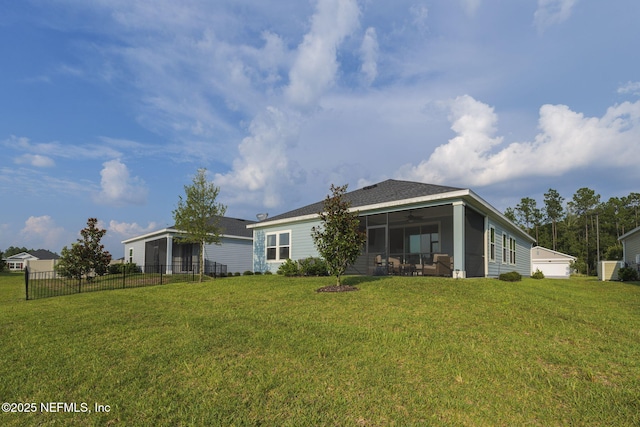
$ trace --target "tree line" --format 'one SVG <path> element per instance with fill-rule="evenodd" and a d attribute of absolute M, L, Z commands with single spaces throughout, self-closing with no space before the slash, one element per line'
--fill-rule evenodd
<path fill-rule="evenodd" d="M 584 187 L 577 190 L 568 201 L 556 189 L 549 189 L 544 195 L 542 205 L 538 205 L 537 201 L 529 197 L 522 198 L 518 204 L 505 210 L 505 216 L 511 220 L 536 239 L 538 245 L 577 257 L 575 267 L 581 274 L 596 274 L 596 263 L 601 260 L 622 260 L 622 246 L 618 239 L 622 235 L 640 226 L 640 193 L 631 193 L 625 197 L 612 197 L 606 202 L 601 202 L 601 196 L 591 189 Z"/>

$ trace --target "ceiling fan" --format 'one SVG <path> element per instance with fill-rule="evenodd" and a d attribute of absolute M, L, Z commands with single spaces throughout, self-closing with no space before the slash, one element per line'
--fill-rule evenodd
<path fill-rule="evenodd" d="M 422 219 L 422 216 L 413 215 L 412 210 L 409 210 L 409 214 L 407 215 L 406 219 L 408 222 L 412 222 L 417 221 Z"/>

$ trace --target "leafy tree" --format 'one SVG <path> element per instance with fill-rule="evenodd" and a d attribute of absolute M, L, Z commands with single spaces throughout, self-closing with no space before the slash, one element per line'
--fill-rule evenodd
<path fill-rule="evenodd" d="M 350 212 L 351 203 L 343 199 L 348 185 L 337 187 L 332 184 L 331 189 L 332 196 L 327 196 L 323 204 L 323 210 L 320 214 L 321 226 L 312 228 L 312 237 L 319 253 L 326 262 L 329 273 L 336 277 L 338 287 L 341 283 L 341 277 L 349 266 L 354 263 L 361 253 L 367 236 L 359 230 L 360 224 L 357 212 Z"/>
<path fill-rule="evenodd" d="M 600 195 L 597 195 L 594 190 L 584 187 L 577 190 L 572 199 L 568 204 L 568 208 L 572 210 L 585 224 L 585 233 L 584 233 L 586 270 L 587 276 L 590 271 L 590 262 L 591 258 L 590 254 L 589 235 L 589 226 L 596 208 L 600 202 Z M 593 224 L 591 229 L 593 233 Z"/>
<path fill-rule="evenodd" d="M 80 279 L 84 276 L 90 278 L 94 275 L 101 276 L 107 273 L 109 264 L 112 258 L 110 253 L 106 251 L 100 241 L 107 231 L 97 227 L 97 218 L 89 218 L 86 227 L 80 231 L 82 238 L 73 243 L 70 249 L 65 246 L 61 252 L 61 256 L 55 267 L 56 271 L 63 277 L 75 278 Z"/>
<path fill-rule="evenodd" d="M 544 194 L 544 214 L 547 220 L 551 222 L 552 226 L 551 232 L 552 238 L 552 249 L 556 251 L 558 238 L 558 221 L 562 218 L 563 212 L 563 205 L 564 199 L 555 189 L 549 189 L 547 193 Z"/>
<path fill-rule="evenodd" d="M 177 207 L 173 212 L 173 216 L 176 228 L 185 233 L 176 238 L 183 242 L 200 244 L 200 280 L 202 282 L 205 264 L 205 244 L 220 244 L 222 231 L 219 221 L 226 211 L 226 205 L 216 202 L 220 189 L 211 182 L 207 181 L 206 169 L 200 168 L 193 180 L 193 184 L 184 186 L 185 198 L 180 195 Z"/>
<path fill-rule="evenodd" d="M 5 268 L 5 262 L 3 260 L 4 256 L 2 251 L 0 251 L 0 272 L 3 272 Z"/>
<path fill-rule="evenodd" d="M 5 258 L 8 257 L 24 252 L 29 252 L 34 250 L 32 249 L 28 249 L 25 247 L 17 247 L 11 246 L 5 251 L 4 256 Z"/>

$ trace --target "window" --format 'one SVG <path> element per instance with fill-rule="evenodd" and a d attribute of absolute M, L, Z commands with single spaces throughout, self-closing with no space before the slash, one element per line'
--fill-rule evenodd
<path fill-rule="evenodd" d="M 516 240 L 513 238 L 509 238 L 509 245 L 510 263 L 512 264 L 516 264 Z"/>
<path fill-rule="evenodd" d="M 291 246 L 290 241 L 290 231 L 280 232 L 266 235 L 266 243 L 267 261 L 276 261 L 289 259 Z"/>
<path fill-rule="evenodd" d="M 130 248 L 129 251 L 129 261 L 127 262 L 132 263 L 133 263 L 133 248 Z"/>
<path fill-rule="evenodd" d="M 508 263 L 508 252 L 507 235 L 503 233 L 502 238 L 502 263 Z"/>
<path fill-rule="evenodd" d="M 489 232 L 489 255 L 490 261 L 495 262 L 496 252 L 496 240 L 495 229 L 494 227 L 490 227 Z"/>

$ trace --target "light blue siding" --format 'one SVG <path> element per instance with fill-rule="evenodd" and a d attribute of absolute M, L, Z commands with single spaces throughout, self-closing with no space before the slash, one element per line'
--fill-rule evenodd
<path fill-rule="evenodd" d="M 266 261 L 266 244 L 265 240 L 267 234 L 288 231 L 291 233 L 290 238 L 290 257 L 293 261 L 310 257 L 317 257 L 319 256 L 311 236 L 311 228 L 320 224 L 319 220 L 310 220 L 268 227 L 254 229 L 253 262 L 253 270 L 262 272 L 269 271 L 275 274 L 283 261 Z"/>
<path fill-rule="evenodd" d="M 532 243 L 511 227 L 507 227 L 491 218 L 489 218 L 489 227 L 495 227 L 496 243 L 496 257 L 495 261 L 488 260 L 488 277 L 497 277 L 501 274 L 507 272 L 516 271 L 524 277 L 529 277 L 531 274 L 531 251 Z M 509 263 L 509 238 L 515 238 L 516 242 L 516 264 Z M 507 262 L 503 261 L 503 234 L 507 234 Z M 490 245 L 489 235 L 487 235 L 487 249 L 486 247 L 487 260 L 489 255 Z"/>

